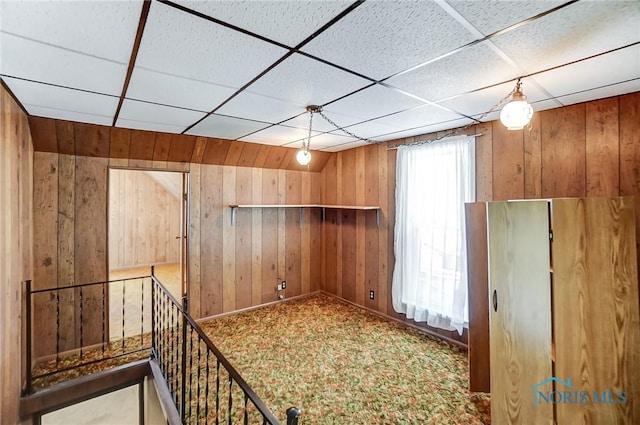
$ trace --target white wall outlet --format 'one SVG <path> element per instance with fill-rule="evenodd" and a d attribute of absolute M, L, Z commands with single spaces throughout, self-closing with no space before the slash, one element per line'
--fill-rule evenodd
<path fill-rule="evenodd" d="M 278 284 L 276 290 L 278 291 L 282 291 L 280 290 L 284 289 L 282 284 Z"/>

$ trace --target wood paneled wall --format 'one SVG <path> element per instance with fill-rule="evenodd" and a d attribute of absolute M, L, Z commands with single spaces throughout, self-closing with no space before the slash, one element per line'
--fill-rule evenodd
<path fill-rule="evenodd" d="M 180 225 L 181 205 L 180 198 L 169 192 L 145 172 L 125 169 L 111 169 L 109 175 L 109 218 L 108 229 L 109 269 L 115 269 L 159 263 L 176 262 L 180 260 L 180 236 Z M 179 180 L 178 187 L 182 187 L 182 175 L 178 173 L 167 173 L 167 178 Z"/>
<path fill-rule="evenodd" d="M 466 128 L 465 134 L 481 134 L 476 140 L 477 201 L 555 197 L 632 195 L 636 197 L 636 216 L 639 242 L 640 238 L 640 92 L 535 113 L 530 129 L 519 131 L 507 131 L 498 120 Z M 391 280 L 394 266 L 393 247 L 393 228 L 395 221 L 395 151 L 381 146 L 366 146 L 337 153 L 330 158 L 322 172 L 323 188 L 322 202 L 331 203 L 379 204 L 382 209 L 380 228 L 375 227 L 375 216 L 369 217 L 368 212 L 328 211 L 323 238 L 323 256 L 322 289 L 384 314 L 403 319 L 391 306 Z M 433 330 L 443 335 L 466 343 L 466 333 L 460 338 L 457 333 Z M 437 135 L 429 134 L 395 141 L 405 143 L 432 138 Z M 369 289 L 376 291 L 376 300 L 368 300 Z"/>
<path fill-rule="evenodd" d="M 277 278 L 287 280 L 286 298 L 319 289 L 321 266 L 321 215 L 318 209 L 304 209 L 301 224 L 299 209 L 242 209 L 237 212 L 235 225 L 231 226 L 231 210 L 227 205 L 238 203 L 318 203 L 320 199 L 321 173 L 298 171 L 158 161 L 77 156 L 37 151 L 34 155 L 34 218 L 36 225 L 34 240 L 35 257 L 34 284 L 37 288 L 63 287 L 71 284 L 106 280 L 107 264 L 107 181 L 108 167 L 150 168 L 189 172 L 190 186 L 189 275 L 192 316 L 198 318 L 249 307 L 276 300 Z M 84 344 L 100 342 L 101 324 L 100 294 L 85 290 L 83 320 Z M 55 353 L 55 310 L 45 308 L 41 300 L 36 328 L 40 334 L 37 339 L 36 356 Z M 61 351 L 77 347 L 79 343 L 79 322 L 76 293 L 76 306 L 60 312 L 61 328 Z M 97 306 L 93 311 L 88 305 Z"/>
<path fill-rule="evenodd" d="M 33 138 L 34 149 L 38 151 L 80 156 L 165 162 L 173 162 L 222 165 L 318 172 L 322 170 L 331 153 L 318 151 L 313 151 L 313 162 L 308 166 L 300 166 L 295 159 L 297 149 L 221 139 L 172 134 L 112 127 L 30 116 L 29 121 Z"/>
<path fill-rule="evenodd" d="M 26 115 L 2 84 L 0 88 L 0 207 L 1 215 L 0 230 L 0 424 L 19 424 L 19 401 L 25 366 L 22 361 L 25 357 L 23 347 L 24 323 L 22 298 L 24 289 L 22 282 L 32 277 L 32 233 L 33 229 L 32 206 L 32 188 L 33 148 Z"/>
<path fill-rule="evenodd" d="M 238 209 L 232 226 L 230 204 L 295 204 L 320 202 L 320 173 L 213 165 L 191 164 L 190 175 L 191 212 L 189 234 L 189 274 L 191 301 L 190 310 L 195 317 L 205 317 L 257 305 L 276 300 L 276 287 L 278 279 L 287 280 L 287 288 L 283 293 L 287 297 L 310 293 L 320 288 L 321 260 L 321 217 L 319 209 L 304 209 L 301 220 L 299 208 Z"/>

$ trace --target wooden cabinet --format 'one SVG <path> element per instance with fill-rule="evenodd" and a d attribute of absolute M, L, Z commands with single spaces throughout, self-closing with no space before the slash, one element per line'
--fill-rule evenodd
<path fill-rule="evenodd" d="M 487 281 L 485 299 L 488 303 L 490 364 L 470 360 L 471 377 L 476 367 L 489 367 L 493 424 L 640 424 L 640 328 L 633 198 L 568 198 L 535 201 L 491 202 L 481 207 L 467 207 L 467 231 L 472 241 L 481 239 L 482 221 L 471 217 L 485 214 Z M 470 355 L 474 344 L 487 344 L 478 336 L 470 313 Z M 483 254 L 470 254 L 470 272 L 477 270 Z M 478 278 L 469 285 L 476 284 L 472 295 L 482 297 Z M 470 296 L 470 304 L 477 302 Z"/>

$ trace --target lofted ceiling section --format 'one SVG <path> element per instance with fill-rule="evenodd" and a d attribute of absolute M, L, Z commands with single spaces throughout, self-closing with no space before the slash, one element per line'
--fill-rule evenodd
<path fill-rule="evenodd" d="M 0 76 L 30 115 L 134 129 L 226 139 L 296 148 L 310 135 L 307 105 L 322 105 L 325 118 L 314 113 L 310 142 L 312 150 L 339 151 L 360 145 L 418 135 L 497 119 L 500 110 L 496 106 L 513 88 L 517 79 L 522 78 L 523 90 L 536 111 L 640 90 L 640 1 L 526 1 L 413 0 L 322 1 L 286 0 L 244 1 L 75 1 L 31 2 L 0 0 Z"/>

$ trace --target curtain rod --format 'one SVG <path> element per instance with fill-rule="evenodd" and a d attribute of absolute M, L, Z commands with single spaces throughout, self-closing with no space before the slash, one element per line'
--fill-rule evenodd
<path fill-rule="evenodd" d="M 397 150 L 401 146 L 414 146 L 432 143 L 434 142 L 443 140 L 447 138 L 462 137 L 475 137 L 482 136 L 484 133 L 476 133 L 478 134 L 468 135 L 461 134 L 459 135 L 451 135 L 440 138 L 409 143 L 399 143 L 389 144 L 387 150 Z"/>

